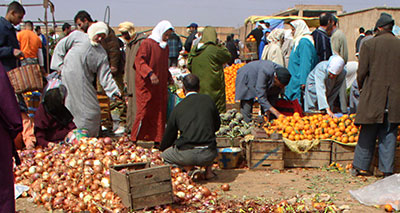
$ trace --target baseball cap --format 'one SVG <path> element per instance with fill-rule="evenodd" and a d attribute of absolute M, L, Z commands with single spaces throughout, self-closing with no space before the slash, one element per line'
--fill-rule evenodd
<path fill-rule="evenodd" d="M 195 23 L 192 23 L 186 27 L 188 28 L 192 27 L 197 28 L 199 26 Z"/>

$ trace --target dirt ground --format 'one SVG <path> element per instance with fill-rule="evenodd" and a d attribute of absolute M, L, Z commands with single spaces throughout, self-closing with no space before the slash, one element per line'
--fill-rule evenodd
<path fill-rule="evenodd" d="M 348 191 L 352 189 L 356 189 L 374 182 L 379 179 L 375 177 L 357 178 L 352 177 L 347 173 L 341 173 L 337 171 L 326 171 L 322 169 L 287 169 L 283 171 L 251 171 L 247 169 L 235 169 L 231 170 L 216 170 L 217 177 L 214 180 L 202 181 L 198 184 L 205 185 L 213 191 L 217 190 L 222 199 L 230 200 L 253 199 L 269 201 L 279 201 L 292 198 L 297 195 L 325 193 L 331 196 L 331 200 L 339 207 L 347 204 L 350 208 L 350 212 L 383 212 L 385 210 L 374 207 L 370 207 L 362 205 L 352 198 Z M 47 212 L 42 206 L 38 206 L 32 203 L 29 198 L 19 198 L 16 203 L 18 212 Z M 224 192 L 220 190 L 220 186 L 227 182 L 230 186 L 230 191 Z"/>

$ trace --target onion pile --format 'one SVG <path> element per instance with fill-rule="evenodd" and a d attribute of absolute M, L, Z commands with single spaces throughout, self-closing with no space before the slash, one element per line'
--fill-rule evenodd
<path fill-rule="evenodd" d="M 61 209 L 65 211 L 78 212 L 84 211 L 99 212 L 99 208 L 116 212 L 127 211 L 119 197 L 111 191 L 110 182 L 109 166 L 113 165 L 142 162 L 149 162 L 153 165 L 162 165 L 159 149 L 147 149 L 137 146 L 124 137 L 117 142 L 112 142 L 111 138 L 86 138 L 81 140 L 79 144 L 73 145 L 62 145 L 50 143 L 46 149 L 38 148 L 34 150 L 26 150 L 19 152 L 23 164 L 14 169 L 16 183 L 30 186 L 30 190 L 24 196 L 31 195 L 36 204 L 44 205 L 47 210 Z M 151 209 L 154 212 L 184 212 L 203 211 L 208 212 L 241 211 L 246 210 L 258 212 L 266 212 L 292 208 L 299 210 L 320 210 L 335 209 L 332 203 L 313 202 L 311 207 L 304 206 L 303 202 L 296 203 L 284 202 L 274 204 L 251 200 L 239 201 L 223 201 L 218 199 L 218 189 L 211 191 L 207 187 L 194 183 L 192 179 L 178 168 L 173 168 L 171 172 L 174 197 L 175 203 L 180 204 L 173 209 L 171 205 L 157 206 Z M 231 187 L 227 184 L 220 186 L 220 191 L 229 191 Z M 295 198 L 296 202 L 302 198 Z M 123 170 L 119 172 L 126 172 L 129 170 Z"/>
<path fill-rule="evenodd" d="M 160 152 L 156 149 L 147 149 L 137 146 L 123 137 L 116 143 L 112 143 L 111 138 L 86 138 L 81 140 L 79 144 L 73 145 L 62 145 L 50 143 L 48 147 L 43 149 L 38 147 L 36 150 L 24 150 L 19 153 L 22 161 L 22 164 L 14 169 L 15 181 L 18 184 L 22 184 L 30 187 L 28 194 L 33 197 L 35 203 L 44 205 L 47 210 L 57 209 L 61 209 L 73 212 L 87 210 L 91 212 L 98 212 L 98 207 L 119 212 L 124 209 L 120 198 L 110 190 L 110 181 L 109 166 L 121 164 L 143 162 L 151 162 L 151 165 L 161 165 Z"/>
<path fill-rule="evenodd" d="M 201 202 L 206 206 L 210 203 L 214 203 L 217 199 L 217 195 L 218 195 L 216 191 L 212 192 L 205 186 L 199 186 L 198 184 L 194 183 L 192 179 L 186 173 L 182 172 L 179 168 L 173 168 L 171 171 L 173 191 L 175 196 L 174 199 L 176 203 L 185 204 L 191 204 Z"/>

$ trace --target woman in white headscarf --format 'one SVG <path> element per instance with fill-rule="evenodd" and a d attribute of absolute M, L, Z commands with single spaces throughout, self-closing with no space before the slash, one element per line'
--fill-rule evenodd
<path fill-rule="evenodd" d="M 302 91 L 305 87 L 307 77 L 311 70 L 314 68 L 318 61 L 317 54 L 314 46 L 314 42 L 309 29 L 307 25 L 304 20 L 298 19 L 290 23 L 292 30 L 294 46 L 290 56 L 288 67 L 290 73 L 292 77 L 290 81 L 285 90 L 285 95 L 291 100 L 297 99 L 301 102 Z"/>
<path fill-rule="evenodd" d="M 284 40 L 284 30 L 282 29 L 274 29 L 269 35 L 267 39 L 269 42 L 269 44 L 265 46 L 265 47 L 262 53 L 261 59 L 264 60 L 269 60 L 284 67 L 285 65 L 284 56 L 282 52 L 281 46 Z"/>
<path fill-rule="evenodd" d="M 163 134 L 165 129 L 167 104 L 167 87 L 168 83 L 173 82 L 170 72 L 168 70 L 168 64 L 169 50 L 167 44 L 168 39 L 174 29 L 169 21 L 164 20 L 158 23 L 152 31 L 151 35 L 141 43 L 135 59 L 134 66 L 136 70 L 136 77 L 135 81 L 137 112 L 135 120 L 132 127 L 131 136 L 132 141 L 142 140 L 158 142 L 161 142 Z"/>
<path fill-rule="evenodd" d="M 68 94 L 65 101 L 65 105 L 74 118 L 73 121 L 78 128 L 87 129 L 90 137 L 94 137 L 98 135 L 101 122 L 101 113 L 96 90 L 93 85 L 96 81 L 96 74 L 99 79 L 101 85 L 104 89 L 108 97 L 121 96 L 119 89 L 112 77 L 106 51 L 103 48 L 99 43 L 102 39 L 106 37 L 108 33 L 108 29 L 106 24 L 102 22 L 93 23 L 89 28 L 87 34 L 82 31 L 76 30 L 67 37 L 61 40 L 55 48 L 51 63 L 51 68 L 55 70 L 61 71 L 62 84 L 67 88 Z"/>
<path fill-rule="evenodd" d="M 335 117 L 332 111 L 334 100 L 338 97 L 341 86 L 346 83 L 345 82 L 346 71 L 344 69 L 345 64 L 343 59 L 337 55 L 332 55 L 329 59 L 329 61 L 322 61 L 312 70 L 308 76 L 306 84 L 304 99 L 304 105 L 305 111 L 316 110 L 325 110 L 330 116 Z"/>
<path fill-rule="evenodd" d="M 288 67 L 289 59 L 293 46 L 293 39 L 292 30 L 290 29 L 285 29 L 284 32 L 284 41 L 281 48 L 282 50 L 283 56 L 284 54 L 285 65 L 286 69 Z"/>

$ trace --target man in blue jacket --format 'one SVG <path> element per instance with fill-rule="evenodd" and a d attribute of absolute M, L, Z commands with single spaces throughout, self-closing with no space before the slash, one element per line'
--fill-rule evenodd
<path fill-rule="evenodd" d="M 15 1 L 10 3 L 7 10 L 5 17 L 0 17 L 0 61 L 3 65 L 6 71 L 8 71 L 17 67 L 17 61 L 23 54 L 20 49 L 18 41 L 16 35 L 16 31 L 14 26 L 20 24 L 25 14 L 25 11 L 22 5 Z"/>
<path fill-rule="evenodd" d="M 251 117 L 252 107 L 255 101 L 255 98 L 257 98 L 263 113 L 268 112 L 272 113 L 274 116 L 279 117 L 280 113 L 274 106 L 283 88 L 289 83 L 291 76 L 287 69 L 279 65 L 267 60 L 259 60 L 248 63 L 237 71 L 235 100 L 240 100 L 241 113 L 243 114 L 245 122 L 251 122 Z"/>

